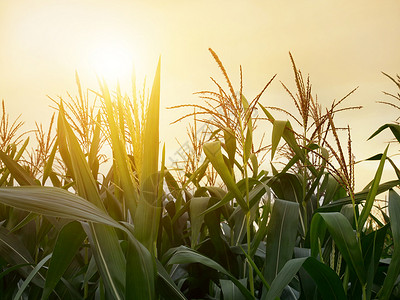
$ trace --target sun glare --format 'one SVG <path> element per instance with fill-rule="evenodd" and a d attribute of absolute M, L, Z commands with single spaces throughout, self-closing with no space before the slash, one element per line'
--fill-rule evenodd
<path fill-rule="evenodd" d="M 109 45 L 96 48 L 90 56 L 91 67 L 96 73 L 99 77 L 111 82 L 122 81 L 131 78 L 133 65 L 134 55 L 125 48 L 120 46 Z"/>

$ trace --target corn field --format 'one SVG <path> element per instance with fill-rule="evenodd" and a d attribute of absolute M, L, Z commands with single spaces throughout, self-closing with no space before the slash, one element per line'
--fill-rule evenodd
<path fill-rule="evenodd" d="M 55 113 L 47 127 L 37 124 L 34 130 L 35 147 L 30 150 L 28 134 L 21 132 L 22 120 L 10 121 L 3 101 L 0 133 L 0 299 L 154 299 L 396 299 L 400 299 L 400 196 L 395 190 L 400 184 L 400 169 L 388 155 L 388 147 L 369 159 L 377 161 L 378 166 L 368 185 L 360 191 L 355 190 L 354 154 L 349 124 L 335 125 L 335 116 L 344 111 L 362 109 L 355 106 L 343 106 L 354 91 L 324 108 L 313 95 L 309 78 L 304 78 L 291 56 L 296 92 L 282 85 L 296 111 L 261 104 L 260 100 L 275 76 L 265 86 L 253 99 L 243 95 L 242 72 L 240 68 L 240 87 L 234 87 L 219 57 L 210 49 L 211 54 L 227 82 L 220 83 L 212 78 L 213 90 L 199 92 L 200 104 L 185 104 L 172 109 L 186 111 L 180 119 L 194 119 L 187 131 L 191 147 L 183 152 L 182 160 L 171 166 L 166 165 L 164 148 L 159 142 L 160 88 L 161 81 L 159 60 L 150 94 L 134 89 L 131 96 L 123 95 L 118 86 L 114 92 L 100 79 L 98 91 L 83 88 L 77 74 L 77 97 L 53 99 Z M 395 144 L 400 142 L 400 125 L 396 121 L 383 125 L 371 134 L 371 139 L 387 128 L 393 133 Z M 386 93 L 390 100 L 400 101 L 400 78 L 384 74 L 396 85 L 397 93 Z M 381 182 L 385 164 L 394 170 L 397 177 L 387 182 Z M 376 206 L 378 195 L 388 198 L 383 206 Z M 391 109 L 399 109 L 397 102 L 386 101 Z M 103 152 L 108 146 L 113 151 L 110 158 Z M 255 132 L 261 132 L 262 142 L 255 138 Z M 205 125 L 200 133 L 196 130 L 199 125 Z M 287 120 L 275 117 L 284 114 Z"/>

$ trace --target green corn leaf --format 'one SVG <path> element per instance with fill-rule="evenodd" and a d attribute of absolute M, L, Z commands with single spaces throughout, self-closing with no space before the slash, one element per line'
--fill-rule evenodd
<path fill-rule="evenodd" d="M 252 131 L 253 131 L 250 125 L 249 127 L 248 125 L 247 129 L 245 141 L 244 146 L 244 154 L 243 159 L 246 164 L 250 156 L 252 149 Z"/>
<path fill-rule="evenodd" d="M 57 152 L 58 146 L 58 141 L 56 140 L 52 150 L 48 159 L 46 162 L 43 173 L 42 184 L 44 186 L 46 181 L 50 175 L 52 171 L 53 164 L 55 156 Z"/>
<path fill-rule="evenodd" d="M 271 202 L 269 199 L 265 206 L 263 206 L 262 215 L 259 220 L 258 222 L 259 226 L 259 230 L 256 233 L 253 239 L 251 244 L 251 248 L 250 257 L 254 256 L 261 242 L 265 237 L 267 233 L 268 227 L 267 228 L 267 223 L 269 220 L 269 216 L 271 212 Z"/>
<path fill-rule="evenodd" d="M 181 246 L 175 250 L 175 252 L 169 260 L 168 265 L 176 264 L 180 264 L 199 263 L 209 267 L 225 275 L 238 287 L 241 292 L 245 297 L 245 299 L 253 299 L 250 293 L 243 284 L 224 268 L 219 264 L 213 260 L 195 251 L 183 246 Z"/>
<path fill-rule="evenodd" d="M 88 237 L 91 241 L 91 245 L 97 264 L 99 270 L 105 285 L 106 293 L 111 297 L 118 299 L 123 299 L 125 287 L 125 278 L 126 262 L 114 228 L 103 224 L 89 223 L 85 230 Z M 85 156 L 80 147 L 76 137 L 66 120 L 64 110 L 61 104 L 60 108 L 58 122 L 58 127 L 59 139 L 61 135 L 64 140 L 62 144 L 66 153 L 70 157 L 71 169 L 78 194 L 94 204 L 104 211 L 104 205 L 100 197 L 97 185 Z"/>
<path fill-rule="evenodd" d="M 0 203 L 15 207 L 19 209 L 32 211 L 36 213 L 49 216 L 94 222 L 111 225 L 126 232 L 131 240 L 134 238 L 129 230 L 111 218 L 104 212 L 93 204 L 78 196 L 62 189 L 49 187 L 17 187 L 13 188 L 0 188 Z M 103 275 L 106 286 L 109 286 L 108 291 L 115 290 L 110 296 L 114 299 L 123 298 L 125 290 L 121 284 L 120 280 L 116 281 L 121 275 L 125 276 L 125 262 L 122 268 L 118 251 L 114 247 L 120 244 L 115 234 L 111 234 L 108 228 L 103 225 L 94 227 L 101 224 L 83 223 L 86 232 L 93 247 L 96 259 L 97 267 Z M 153 269 L 152 260 L 146 259 L 146 252 L 142 252 L 143 245 L 141 250 L 131 257 L 137 260 L 136 266 L 140 265 L 141 267 L 135 269 L 135 274 L 132 278 L 143 280 L 144 279 L 155 282 L 153 277 L 147 275 L 152 273 L 145 268 Z M 29 263 L 34 262 L 32 258 L 24 258 L 30 254 L 23 254 L 22 249 L 20 252 L 13 254 L 15 258 L 13 264 L 22 263 Z M 5 241 L 9 241 L 10 235 L 4 235 Z M 1 233 L 2 227 L 0 227 L 0 238 L 2 237 Z M 150 282 L 147 286 L 154 284 Z M 44 286 L 44 279 L 41 285 Z M 119 273 L 118 277 L 114 274 Z"/>
<path fill-rule="evenodd" d="M 15 300 L 19 300 L 22 295 L 24 291 L 35 276 L 49 259 L 50 259 L 52 254 L 49 254 L 40 261 L 35 267 L 22 284 L 18 291 L 14 297 L 13 299 Z"/>
<path fill-rule="evenodd" d="M 400 141 L 400 125 L 396 124 L 389 124 L 389 123 L 382 126 L 371 135 L 368 139 L 368 140 L 371 139 L 377 135 L 385 129 L 388 128 L 390 129 L 397 140 L 399 143 Z"/>
<path fill-rule="evenodd" d="M 179 186 L 177 182 L 170 172 L 168 171 L 166 171 L 165 176 L 165 181 L 168 187 L 168 189 L 176 201 L 175 204 L 177 212 L 178 211 L 179 211 L 181 207 L 184 200 L 183 201 L 182 191 Z"/>
<path fill-rule="evenodd" d="M 159 60 L 150 97 L 145 126 L 143 146 L 143 152 L 142 171 L 140 181 L 140 200 L 138 204 L 135 219 L 135 237 L 152 252 L 154 251 L 159 221 L 158 214 L 162 207 L 156 202 L 159 198 L 159 184 L 163 179 L 158 173 L 159 141 L 159 120 L 160 98 L 160 60 Z"/>
<path fill-rule="evenodd" d="M 267 282 L 271 283 L 288 260 L 292 259 L 293 251 L 295 245 L 299 220 L 299 205 L 294 202 L 276 199 L 271 214 L 271 218 L 269 222 L 267 233 L 267 239 L 266 258 L 264 268 L 264 276 Z"/>
<path fill-rule="evenodd" d="M 251 153 L 250 156 L 250 160 L 252 165 L 253 171 L 253 178 L 256 178 L 258 174 L 258 169 L 259 165 L 258 163 L 257 156 L 253 153 Z"/>
<path fill-rule="evenodd" d="M 384 152 L 381 159 L 377 170 L 371 187 L 368 193 L 364 207 L 362 211 L 358 220 L 358 224 L 359 228 L 363 227 L 367 219 L 370 214 L 375 198 L 377 194 L 379 185 L 382 175 L 388 149 L 388 147 L 387 147 Z"/>
<path fill-rule="evenodd" d="M 371 298 L 372 291 L 374 287 L 374 281 L 377 270 L 379 266 L 379 261 L 381 257 L 383 250 L 385 246 L 385 241 L 389 225 L 385 225 L 385 226 L 372 232 L 365 236 L 363 236 L 361 240 L 362 244 L 362 250 L 366 267 L 367 275 L 367 284 L 366 289 L 367 299 Z"/>
<path fill-rule="evenodd" d="M 21 241 L 12 233 L 2 226 L 0 226 L 0 256 L 9 264 L 13 266 L 18 265 L 22 266 L 17 270 L 22 276 L 26 278 L 33 271 L 34 267 L 34 261 L 31 255 L 27 249 Z M 45 280 L 43 276 L 39 273 L 33 278 L 32 282 L 39 287 L 43 288 Z"/>
<path fill-rule="evenodd" d="M 278 198 L 283 199 L 301 204 L 302 202 L 302 195 L 303 193 L 302 188 L 302 184 L 298 176 L 288 173 L 280 173 L 274 177 L 267 183 L 274 191 Z"/>
<path fill-rule="evenodd" d="M 379 290 L 378 296 L 380 300 L 386 300 L 390 298 L 393 288 L 395 284 L 400 273 L 400 197 L 392 188 L 389 192 L 389 210 L 390 222 L 392 231 L 392 235 L 394 246 L 394 250 L 392 254 L 392 257 L 386 277 L 380 291 Z"/>
<path fill-rule="evenodd" d="M 252 178 L 248 178 L 249 184 L 251 186 L 255 186 L 250 190 L 249 195 L 250 208 L 251 208 L 256 204 L 257 204 L 261 197 L 265 192 L 266 188 L 265 182 Z M 223 206 L 233 199 L 234 197 L 234 193 L 230 191 L 226 193 L 220 201 L 214 205 L 206 209 L 202 214 L 206 214 Z M 244 193 L 246 187 L 245 183 L 245 179 L 240 180 L 237 185 L 238 189 Z M 210 190 L 210 188 L 206 189 Z"/>
<path fill-rule="evenodd" d="M 38 183 L 35 179 L 35 178 L 31 176 L 29 172 L 21 166 L 12 158 L 8 155 L 2 151 L 0 151 L 0 158 L 7 168 L 12 175 L 20 185 L 38 185 Z"/>
<path fill-rule="evenodd" d="M 228 280 L 220 279 L 220 283 L 222 292 L 224 298 L 222 299 L 241 300 L 246 299 L 237 286 L 230 280 Z M 245 287 L 246 283 L 246 279 L 240 279 L 239 282 L 241 282 Z"/>
<path fill-rule="evenodd" d="M 49 266 L 46 276 L 45 286 L 43 290 L 42 299 L 47 299 L 50 295 L 56 286 L 67 269 L 73 258 L 81 246 L 86 236 L 83 230 L 81 225 L 77 222 L 71 222 L 63 227 L 58 236 L 57 240 Z"/>
<path fill-rule="evenodd" d="M 37 218 L 37 214 L 32 213 L 30 212 L 27 216 L 11 229 L 10 228 L 10 232 L 15 232 L 17 231 L 26 225 L 33 220 Z"/>
<path fill-rule="evenodd" d="M 312 256 L 317 256 L 319 244 L 318 239 L 322 244 L 325 233 L 324 228 L 327 228 L 343 257 L 349 265 L 353 268 L 362 284 L 365 284 L 366 280 L 366 273 L 364 265 L 364 260 L 355 235 L 354 231 L 346 217 L 340 213 L 336 212 L 330 213 L 315 213 L 311 222 L 310 237 Z"/>
<path fill-rule="evenodd" d="M 160 75 L 161 59 L 159 59 L 155 76 L 150 97 L 149 102 L 148 110 L 146 116 L 145 131 L 144 136 L 142 170 L 142 182 L 141 189 L 148 189 L 152 191 L 154 187 L 152 183 L 145 180 L 151 177 L 158 172 L 159 140 L 159 121 L 160 99 Z"/>
<path fill-rule="evenodd" d="M 340 210 L 341 207 L 347 204 L 352 204 L 351 198 L 349 197 L 345 197 L 335 200 L 334 198 L 332 202 L 319 208 L 318 211 L 327 211 Z M 380 194 L 400 184 L 400 180 L 393 180 L 380 184 L 377 189 L 376 195 Z M 370 190 L 368 189 L 367 189 L 355 194 L 355 200 L 357 204 L 361 202 L 359 201 L 365 200 Z"/>
<path fill-rule="evenodd" d="M 139 200 L 138 199 L 137 185 L 134 179 L 129 158 L 126 151 L 125 142 L 122 138 L 122 134 L 116 122 L 116 119 L 110 94 L 108 87 L 105 83 L 101 84 L 100 85 L 106 110 L 107 124 L 109 128 L 111 136 L 111 141 L 113 152 L 114 161 L 116 176 L 117 174 L 124 193 L 124 197 L 127 207 L 133 217 L 136 212 L 136 207 Z"/>
<path fill-rule="evenodd" d="M 29 263 L 25 263 L 23 264 L 19 264 L 13 265 L 13 266 L 6 269 L 2 272 L 0 274 L 0 280 L 7 275 L 12 272 L 17 271 L 21 268 L 26 266 L 30 266 L 33 265 Z"/>
<path fill-rule="evenodd" d="M 88 162 L 93 172 L 93 167 L 97 158 L 98 150 L 99 152 L 100 143 L 101 137 L 100 139 L 101 127 L 101 116 L 99 112 L 96 119 L 96 124 L 92 140 L 90 147 L 90 153 L 89 151 Z"/>
<path fill-rule="evenodd" d="M 289 121 L 285 121 L 285 127 L 283 132 L 281 135 L 285 140 L 287 143 L 294 151 L 304 162 L 305 158 L 303 150 L 302 152 L 298 145 L 291 126 Z M 259 103 L 259 104 L 263 111 L 266 115 L 269 120 L 275 124 L 276 120 L 273 117 L 268 111 L 268 110 Z M 276 131 L 275 138 L 276 139 L 280 136 L 279 131 L 283 130 L 280 128 L 280 129 Z M 283 124 L 281 124 L 277 123 L 279 129 Z M 279 139 L 277 142 L 281 139 L 279 137 Z M 282 122 L 284 121 L 280 121 L 278 122 Z"/>
<path fill-rule="evenodd" d="M 108 296 L 114 299 L 124 299 L 126 271 L 126 261 L 121 248 L 114 228 L 102 224 L 92 223 L 88 223 L 83 226 L 88 237 L 92 251 L 96 261 L 96 264 L 104 284 L 105 289 Z"/>
<path fill-rule="evenodd" d="M 194 249 L 197 244 L 197 240 L 200 233 L 200 231 L 201 227 L 204 222 L 204 214 L 202 214 L 207 208 L 210 198 L 208 197 L 193 197 L 190 202 L 190 209 L 191 231 L 191 248 Z"/>
<path fill-rule="evenodd" d="M 176 300 L 187 300 L 186 298 L 171 278 L 171 277 L 167 272 L 161 263 L 157 260 L 156 261 L 157 270 L 158 278 L 158 284 L 157 288 L 160 292 L 160 294 L 164 296 L 165 299 Z"/>
<path fill-rule="evenodd" d="M 85 221 L 97 222 L 110 225 L 116 227 L 120 227 L 120 225 L 103 211 L 91 203 L 79 196 L 60 188 L 32 186 L 14 187 L 0 188 L 0 203 L 2 203 L 19 209 L 49 216 Z"/>
<path fill-rule="evenodd" d="M 272 161 L 278 145 L 282 137 L 288 122 L 289 121 L 274 120 L 273 123 L 272 139 L 271 152 L 271 161 Z"/>
<path fill-rule="evenodd" d="M 248 253 L 246 253 L 244 249 L 239 245 L 239 246 L 246 258 L 248 262 L 249 262 L 253 269 L 259 277 L 264 286 L 269 290 L 270 288 L 270 286 L 264 277 L 262 273 L 258 268 L 254 261 Z"/>
<path fill-rule="evenodd" d="M 224 132 L 225 149 L 228 154 L 229 162 L 230 162 L 230 166 L 232 169 L 235 161 L 236 147 L 236 139 L 233 130 L 229 128 L 224 128 L 223 132 Z"/>
<path fill-rule="evenodd" d="M 275 121 L 275 119 L 269 111 L 262 105 L 260 105 L 262 104 L 258 102 L 259 107 L 260 106 L 267 117 L 271 122 Z"/>
<path fill-rule="evenodd" d="M 262 300 L 274 300 L 281 295 L 282 291 L 299 271 L 302 266 L 314 280 L 320 292 L 321 298 L 326 300 L 337 299 L 343 300 L 347 299 L 343 289 L 341 280 L 333 270 L 313 257 L 307 257 L 305 258 L 297 258 L 289 260 L 284 266 L 272 283 L 268 292 L 269 293 L 263 295 Z"/>
<path fill-rule="evenodd" d="M 24 153 L 29 142 L 29 136 L 25 141 L 21 148 L 18 152 L 13 158 L 16 161 L 18 161 Z M 0 186 L 3 186 L 7 179 L 10 174 L 10 170 L 9 169 L 5 169 L 3 172 L 3 174 L 0 179 Z"/>
<path fill-rule="evenodd" d="M 209 142 L 204 144 L 203 147 L 204 152 L 226 185 L 229 191 L 233 192 L 238 202 L 245 211 L 247 211 L 247 205 L 243 198 L 242 194 L 236 184 L 228 168 L 225 163 L 221 150 L 221 145 L 219 141 Z"/>
<path fill-rule="evenodd" d="M 126 290 L 125 297 L 127 299 L 150 299 L 148 300 L 156 299 L 155 280 L 156 271 L 152 255 L 147 248 L 140 243 L 133 237 L 129 237 L 129 244 L 127 254 Z"/>

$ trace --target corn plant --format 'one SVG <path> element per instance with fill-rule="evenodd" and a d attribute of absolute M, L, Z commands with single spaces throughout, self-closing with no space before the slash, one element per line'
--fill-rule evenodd
<path fill-rule="evenodd" d="M 97 297 L 111 299 L 154 299 L 160 290 L 156 288 L 156 278 L 162 288 L 160 293 L 166 293 L 182 299 L 182 295 L 157 260 L 155 248 L 160 208 L 156 207 L 161 200 L 160 191 L 163 174 L 158 172 L 158 121 L 160 78 L 160 68 L 158 67 L 149 104 L 145 126 L 146 133 L 143 144 L 143 159 L 134 163 L 142 165 L 141 175 L 139 179 L 132 159 L 127 155 L 125 134 L 121 130 L 120 123 L 127 127 L 132 123 L 132 116 L 124 113 L 121 106 L 118 115 L 106 84 L 100 83 L 101 95 L 106 113 L 103 120 L 107 125 L 113 152 L 113 167 L 102 183 L 97 181 L 98 164 L 95 163 L 100 143 L 100 112 L 95 119 L 85 119 L 94 122 L 91 141 L 78 140 L 75 132 L 79 132 L 77 124 L 70 126 L 62 100 L 58 105 L 57 138 L 56 147 L 66 168 L 66 173 L 71 180 L 67 185 L 58 188 L 43 186 L 11 156 L 3 152 L 1 158 L 7 169 L 5 175 L 11 176 L 17 180 L 19 186 L 2 188 L 1 202 L 19 211 L 29 211 L 17 226 L 13 228 L 2 227 L 2 257 L 5 261 L 3 272 L 3 276 L 10 273 L 20 275 L 12 277 L 7 276 L 3 282 L 4 294 L 17 299 L 23 297 L 47 299 L 49 297 L 76 299 Z M 15 232 L 36 228 L 42 239 L 37 241 L 33 253 L 16 237 Z M 14 278 L 14 285 L 9 285 L 9 278 Z M 40 245 L 45 241 L 49 242 L 44 249 Z M 81 86 L 79 85 L 80 100 L 82 98 Z M 120 101 L 119 93 L 116 101 Z M 47 169 L 53 169 L 50 164 Z"/>
<path fill-rule="evenodd" d="M 158 134 L 160 103 L 160 64 L 159 62 L 148 102 L 144 92 L 138 97 L 134 80 L 132 97 L 122 94 L 119 87 L 112 92 L 104 81 L 99 81 L 100 91 L 84 91 L 77 75 L 78 97 L 56 100 L 57 120 L 56 139 L 39 125 L 35 134 L 39 140 L 37 156 L 27 151 L 28 142 L 18 135 L 19 121 L 10 127 L 3 107 L 2 135 L 5 142 L 0 152 L 1 165 L 0 194 L 0 298 L 13 299 L 267 299 L 385 299 L 396 297 L 396 280 L 399 274 L 399 222 L 400 196 L 392 189 L 400 183 L 400 171 L 385 151 L 371 159 L 379 160 L 379 166 L 370 184 L 359 193 L 354 190 L 354 160 L 349 127 L 342 129 L 334 124 L 334 115 L 345 109 L 338 107 L 347 96 L 324 111 L 312 95 L 309 80 L 304 81 L 291 56 L 297 90 L 297 97 L 285 86 L 301 116 L 289 115 L 300 127 L 299 131 L 288 122 L 274 118 L 271 112 L 280 108 L 265 107 L 258 102 L 274 76 L 251 102 L 243 95 L 242 72 L 240 67 L 240 89 L 235 90 L 226 70 L 216 53 L 210 50 L 226 81 L 227 89 L 213 79 L 217 91 L 204 91 L 199 93 L 205 105 L 189 105 L 193 111 L 195 123 L 189 132 L 194 151 L 185 153 L 182 172 L 165 167 L 164 148 L 160 154 Z M 253 113 L 258 105 L 273 125 L 270 146 L 254 143 L 254 131 L 266 128 L 257 125 L 258 117 Z M 389 190 L 388 213 L 383 213 L 383 223 L 371 213 L 376 196 Z M 271 162 L 277 153 L 283 153 L 288 159 L 281 170 L 274 163 L 271 174 L 261 168 L 267 149 L 271 149 Z M 390 182 L 380 183 L 386 159 L 395 169 L 399 178 Z M 109 145 L 113 151 L 105 174 L 99 166 L 106 167 L 102 150 Z M 386 124 L 377 130 L 372 137 L 389 127 L 399 142 L 400 133 L 395 124 Z M 207 123 L 206 132 L 197 135 L 196 122 Z M 347 135 L 347 151 L 342 145 L 342 132 Z M 97 99 L 91 104 L 89 95 Z"/>

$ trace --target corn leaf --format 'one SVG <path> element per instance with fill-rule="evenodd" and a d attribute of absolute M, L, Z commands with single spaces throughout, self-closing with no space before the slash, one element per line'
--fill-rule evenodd
<path fill-rule="evenodd" d="M 400 197 L 392 188 L 389 192 L 389 209 L 390 223 L 392 232 L 392 236 L 394 245 L 394 249 L 388 271 L 385 279 L 380 291 L 379 290 L 378 296 L 380 300 L 385 300 L 390 298 L 393 288 L 395 284 L 400 273 Z"/>
<path fill-rule="evenodd" d="M 193 197 L 190 202 L 190 209 L 191 231 L 191 248 L 194 249 L 197 244 L 198 236 L 199 236 L 201 227 L 204 222 L 204 214 L 202 214 L 207 208 L 210 198 L 208 197 Z"/>
<path fill-rule="evenodd" d="M 165 299 L 176 300 L 187 300 L 183 293 L 180 290 L 174 282 L 171 277 L 160 262 L 156 259 L 156 263 L 158 275 L 158 281 L 157 281 L 159 290 L 161 295 L 163 295 Z"/>
<path fill-rule="evenodd" d="M 238 202 L 245 212 L 248 210 L 247 205 L 243 198 L 242 194 L 236 184 L 228 168 L 225 163 L 221 150 L 221 145 L 219 141 L 209 142 L 204 144 L 203 147 L 204 152 L 226 185 L 229 191 L 233 192 Z"/>
<path fill-rule="evenodd" d="M 367 196 L 364 207 L 362 211 L 358 220 L 358 224 L 359 228 L 363 227 L 367 219 L 370 214 L 375 198 L 377 194 L 379 185 L 382 175 L 388 149 L 388 147 L 387 147 L 384 152 L 380 161 L 380 162 L 370 189 Z"/>
<path fill-rule="evenodd" d="M 368 140 L 371 139 L 377 135 L 385 129 L 388 128 L 390 129 L 397 140 L 399 143 L 400 141 L 400 125 L 396 124 L 386 124 L 382 126 L 371 135 L 368 139 Z"/>
<path fill-rule="evenodd" d="M 247 129 L 245 141 L 244 146 L 243 160 L 247 163 L 251 153 L 252 147 L 253 142 L 251 141 L 253 140 L 252 131 L 253 131 L 251 126 L 248 126 Z M 251 125 L 251 121 L 249 124 Z"/>
<path fill-rule="evenodd" d="M 42 184 L 44 186 L 46 181 L 50 175 L 52 171 L 52 168 L 55 156 L 57 152 L 58 146 L 58 142 L 56 141 L 55 143 L 48 159 L 46 162 L 43 173 Z"/>
<path fill-rule="evenodd" d="M 103 224 L 89 223 L 88 227 L 85 227 L 86 234 L 91 242 L 91 246 L 96 260 L 97 266 L 104 282 L 107 295 L 116 299 L 124 299 L 126 262 L 114 228 Z M 100 197 L 97 185 L 94 179 L 87 161 L 71 128 L 66 120 L 64 110 L 61 104 L 58 121 L 58 127 L 59 139 L 61 135 L 64 140 L 62 144 L 64 148 L 65 155 L 69 156 L 72 169 L 72 172 L 78 194 L 94 204 L 104 211 L 104 205 Z"/>
<path fill-rule="evenodd" d="M 34 268 L 34 261 L 31 255 L 27 249 L 21 241 L 12 233 L 2 226 L 0 226 L 0 256 L 9 264 L 13 266 L 18 265 L 22 266 L 17 270 L 23 277 L 27 278 Z M 32 282 L 39 287 L 43 287 L 45 281 L 43 276 L 39 273 L 33 278 Z"/>
<path fill-rule="evenodd" d="M 133 175 L 130 163 L 125 146 L 125 142 L 122 138 L 122 134 L 116 122 L 116 118 L 114 112 L 110 94 L 108 87 L 105 83 L 99 85 L 101 88 L 107 115 L 107 124 L 110 131 L 116 176 L 118 176 L 122 188 L 124 193 L 124 197 L 127 206 L 132 216 L 134 216 L 136 212 L 136 208 L 138 201 L 137 183 L 133 179 Z"/>
<path fill-rule="evenodd" d="M 274 203 L 268 228 L 267 235 L 267 239 L 266 258 L 264 268 L 264 276 L 268 283 L 271 283 L 288 260 L 292 259 L 293 251 L 295 245 L 299 220 L 299 205 L 294 202 L 277 199 Z"/>
<path fill-rule="evenodd" d="M 127 254 L 126 290 L 125 295 L 125 299 L 150 299 L 148 300 L 156 299 L 155 280 L 156 271 L 153 259 L 153 257 L 147 248 L 137 241 L 133 236 L 129 236 L 129 244 Z"/>
<path fill-rule="evenodd" d="M 159 119 L 160 97 L 160 60 L 159 60 L 150 97 L 146 120 L 143 147 L 143 157 L 140 182 L 140 198 L 135 217 L 135 237 L 153 253 L 155 246 L 159 221 L 157 217 L 161 208 L 157 203 L 159 182 L 163 180 L 158 173 L 159 141 Z"/>
<path fill-rule="evenodd" d="M 229 162 L 230 162 L 230 166 L 232 169 L 235 161 L 236 147 L 236 139 L 233 130 L 229 128 L 224 128 L 223 132 L 224 132 L 225 149 L 228 154 Z"/>
<path fill-rule="evenodd" d="M 58 283 L 74 257 L 81 246 L 86 236 L 83 230 L 81 225 L 77 222 L 71 222 L 63 227 L 58 236 L 56 244 L 54 248 L 52 256 L 46 276 L 45 286 L 43 290 L 42 299 L 47 299 L 50 295 Z"/>
<path fill-rule="evenodd" d="M 340 252 L 346 261 L 354 270 L 362 284 L 366 284 L 366 273 L 364 265 L 364 260 L 355 235 L 354 231 L 346 217 L 340 213 L 336 212 L 330 213 L 315 213 L 311 222 L 310 237 L 312 255 L 314 257 L 318 254 L 319 240 L 322 244 L 325 233 L 324 228 L 327 228 Z"/>
<path fill-rule="evenodd" d="M 27 138 L 22 146 L 18 152 L 15 156 L 11 157 L 13 160 L 17 162 L 22 156 L 25 151 L 27 146 L 29 142 L 29 138 Z M 0 179 L 0 186 L 3 186 L 7 179 L 10 174 L 10 170 L 8 168 L 3 171 L 3 174 Z"/>
<path fill-rule="evenodd" d="M 15 300 L 19 300 L 21 297 L 24 291 L 35 276 L 49 259 L 50 259 L 52 254 L 50 254 L 45 257 L 39 262 L 28 276 L 24 281 L 16 294 L 13 299 Z"/>
<path fill-rule="evenodd" d="M 2 151 L 0 151 L 0 158 L 7 168 L 12 175 L 20 185 L 38 185 L 38 183 L 35 179 L 35 178 L 31 176 L 29 172 L 21 166 L 13 159 Z"/>
<path fill-rule="evenodd" d="M 269 293 L 263 295 L 262 300 L 274 300 L 281 295 L 282 291 L 290 282 L 299 271 L 302 266 L 314 280 L 319 290 L 321 298 L 326 300 L 337 299 L 343 300 L 347 299 L 343 289 L 341 280 L 333 270 L 313 257 L 307 257 L 305 258 L 297 258 L 289 260 L 284 266 L 272 283 L 268 292 Z"/>
<path fill-rule="evenodd" d="M 241 300 L 246 299 L 237 286 L 230 280 L 228 280 L 220 279 L 220 283 L 222 292 L 224 298 L 222 299 Z M 240 279 L 239 282 L 240 282 L 244 285 L 246 285 L 246 279 Z"/>
<path fill-rule="evenodd" d="M 349 197 L 344 197 L 333 201 L 333 202 L 326 205 L 322 206 L 317 210 L 320 211 L 327 211 L 340 210 L 341 207 L 347 204 L 351 204 L 351 198 Z M 400 180 L 393 180 L 380 184 L 377 189 L 376 195 L 380 194 L 400 184 Z M 357 204 L 361 201 L 366 199 L 368 194 L 370 190 L 368 189 L 367 189 L 362 191 L 355 194 L 355 200 Z"/>
<path fill-rule="evenodd" d="M 289 121 L 274 120 L 273 123 L 272 139 L 271 150 L 271 161 L 272 161 L 278 145 L 282 137 L 288 122 Z"/>
<path fill-rule="evenodd" d="M 178 264 L 182 264 L 199 263 L 209 267 L 225 275 L 238 287 L 241 292 L 245 297 L 245 299 L 253 299 L 250 293 L 243 284 L 224 268 L 219 264 L 213 260 L 195 251 L 183 246 L 177 248 L 175 252 L 169 260 L 167 265 Z"/>

